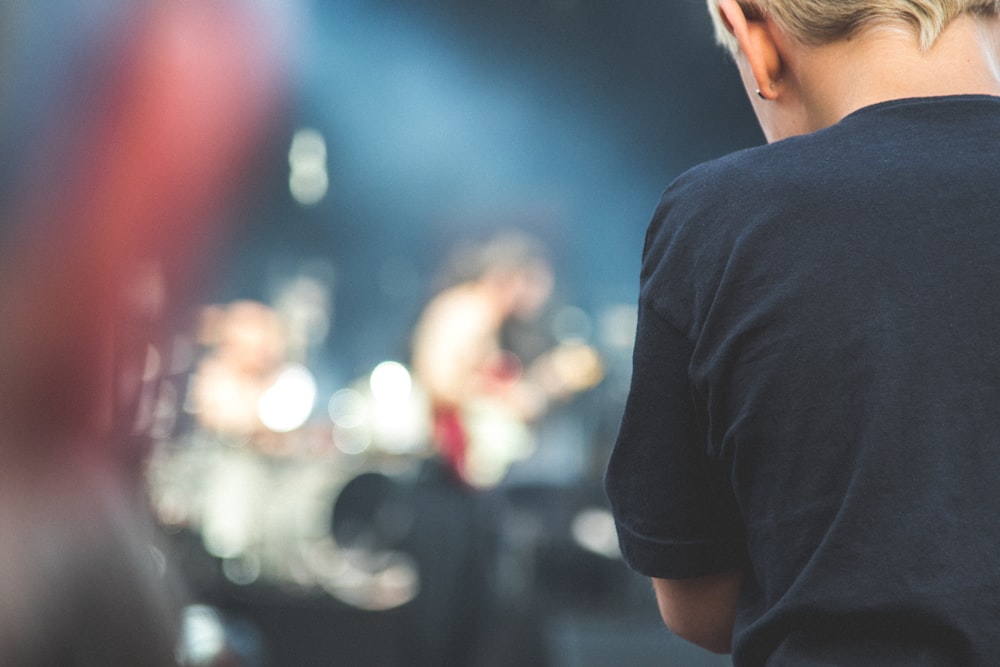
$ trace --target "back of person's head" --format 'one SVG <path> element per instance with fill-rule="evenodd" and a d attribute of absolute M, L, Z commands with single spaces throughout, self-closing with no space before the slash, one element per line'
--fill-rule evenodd
<path fill-rule="evenodd" d="M 968 13 L 995 15 L 1000 13 L 1000 0 L 737 0 L 749 17 L 769 16 L 789 35 L 805 45 L 821 45 L 852 36 L 872 26 L 898 25 L 913 31 L 923 49 L 929 49 L 948 24 L 961 15 Z M 736 42 L 723 23 L 718 10 L 719 0 L 707 0 L 714 23 L 717 41 L 733 54 L 737 51 Z"/>

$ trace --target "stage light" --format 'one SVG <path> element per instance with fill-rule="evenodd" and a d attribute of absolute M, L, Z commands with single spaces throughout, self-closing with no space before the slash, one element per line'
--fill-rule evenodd
<path fill-rule="evenodd" d="M 316 129 L 302 128 L 294 134 L 288 156 L 290 169 L 289 180 L 290 192 L 295 200 L 304 205 L 313 205 L 319 202 L 327 193 L 329 182 L 326 163 L 327 153 L 325 138 Z"/>
<path fill-rule="evenodd" d="M 412 453 L 425 445 L 429 432 L 428 416 L 429 410 L 424 394 L 415 386 L 410 372 L 403 364 L 393 361 L 386 361 L 377 365 L 370 376 L 369 383 L 373 399 L 371 416 L 374 437 L 382 449 L 396 454 Z"/>
<path fill-rule="evenodd" d="M 393 403 L 406 400 L 409 396 L 412 385 L 412 381 L 409 371 L 402 364 L 392 361 L 379 363 L 372 372 L 370 378 L 370 384 L 373 396 L 378 402 Z"/>
<path fill-rule="evenodd" d="M 204 605 L 192 605 L 184 608 L 182 622 L 182 638 L 178 657 L 183 664 L 196 665 L 205 665 L 218 658 L 226 648 L 226 638 L 225 629 L 221 618 L 216 610 Z"/>
<path fill-rule="evenodd" d="M 574 541 L 581 547 L 590 552 L 612 559 L 619 558 L 620 554 L 614 521 L 611 513 L 602 508 L 591 507 L 583 509 L 574 517 L 571 527 L 571 531 Z"/>
<path fill-rule="evenodd" d="M 257 405 L 258 417 L 269 430 L 280 433 L 290 432 L 302 426 L 312 414 L 316 395 L 316 383 L 311 373 L 305 367 L 298 364 L 291 364 L 282 371 L 273 385 L 262 394 Z"/>
<path fill-rule="evenodd" d="M 328 403 L 328 413 L 334 425 L 334 443 L 338 450 L 346 454 L 355 455 L 363 453 L 371 445 L 370 412 L 369 402 L 361 392 L 351 388 L 345 388 L 334 393 Z"/>
<path fill-rule="evenodd" d="M 343 429 L 355 429 L 364 425 L 367 420 L 366 414 L 367 410 L 366 402 L 361 393 L 353 389 L 348 388 L 339 390 L 333 394 L 328 404 L 328 411 L 331 419 L 335 425 Z"/>

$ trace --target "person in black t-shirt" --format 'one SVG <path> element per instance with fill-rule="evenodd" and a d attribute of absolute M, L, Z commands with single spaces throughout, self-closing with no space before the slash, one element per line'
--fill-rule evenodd
<path fill-rule="evenodd" d="M 1000 8 L 995 1 L 893 0 L 709 0 L 719 40 L 733 54 L 768 143 L 694 168 L 672 183 L 655 214 L 644 249 L 632 388 L 606 478 L 624 557 L 634 569 L 652 578 L 663 619 L 674 633 L 714 652 L 732 653 L 735 665 L 992 665 L 1000 653 L 1000 484 L 1000 410 L 1000 189 L 1000 83 L 997 72 Z"/>

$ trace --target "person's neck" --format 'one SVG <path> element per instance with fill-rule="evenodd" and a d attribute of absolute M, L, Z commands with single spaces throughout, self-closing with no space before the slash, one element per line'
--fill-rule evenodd
<path fill-rule="evenodd" d="M 905 98 L 971 94 L 1000 95 L 1000 20 L 977 18 L 966 14 L 952 22 L 928 51 L 921 50 L 912 34 L 902 29 L 882 28 L 872 29 L 851 39 L 805 50 L 800 57 L 815 60 L 804 71 L 819 72 L 813 79 L 801 82 L 805 103 L 810 112 L 810 123 L 816 129 L 831 125 L 856 110 L 876 103 Z"/>

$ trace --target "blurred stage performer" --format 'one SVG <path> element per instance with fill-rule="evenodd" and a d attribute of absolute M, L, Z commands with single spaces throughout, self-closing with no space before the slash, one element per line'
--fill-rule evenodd
<path fill-rule="evenodd" d="M 549 349 L 529 361 L 504 345 L 504 329 L 512 321 L 532 321 L 540 316 L 553 291 L 554 277 L 549 257 L 538 240 L 527 233 L 506 229 L 480 245 L 458 247 L 449 265 L 446 286 L 429 301 L 414 330 L 412 354 L 413 375 L 431 401 L 433 454 L 410 501 L 416 518 L 408 546 L 419 564 L 421 591 L 410 608 L 411 652 L 420 667 L 482 664 L 498 651 L 508 650 L 512 632 L 506 619 L 519 614 L 503 612 L 497 581 L 498 513 L 492 489 L 502 482 L 510 465 L 533 453 L 533 425 L 551 405 L 597 383 L 602 377 L 601 361 L 591 347 L 573 343 Z M 514 641 L 530 644 L 523 636 Z"/>
<path fill-rule="evenodd" d="M 582 343 L 562 343 L 526 363 L 514 350 L 504 348 L 502 334 L 506 323 L 536 319 L 551 296 L 555 278 L 548 256 L 538 240 L 523 232 L 503 231 L 477 248 L 463 248 L 455 261 L 457 278 L 428 303 L 414 331 L 412 363 L 416 378 L 428 394 L 433 410 L 433 440 L 438 452 L 459 479 L 474 487 L 491 487 L 500 482 L 511 463 L 529 456 L 532 450 L 530 426 L 553 405 L 597 384 L 604 374 L 597 352 Z"/>
<path fill-rule="evenodd" d="M 283 79 L 276 22 L 237 2 L 83 0 L 76 2 L 35 0 L 0 4 L 0 25 L 4 26 L 0 94 L 0 412 L 0 665 L 109 667 L 176 664 L 179 592 L 171 587 L 161 553 L 156 551 L 144 501 L 142 469 L 172 343 L 203 274 L 206 250 L 220 232 L 219 221 L 244 184 L 244 164 L 278 109 Z"/>
<path fill-rule="evenodd" d="M 215 433 L 244 440 L 249 439 L 255 443 L 268 433 L 258 414 L 258 404 L 265 391 L 274 384 L 286 361 L 287 335 L 279 314 L 272 308 L 256 301 L 242 300 L 230 304 L 210 306 L 204 309 L 200 329 L 200 342 L 210 350 L 198 363 L 191 385 L 190 401 L 199 425 Z"/>

